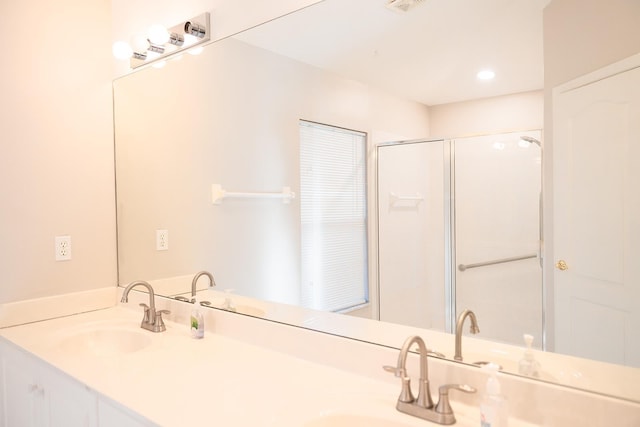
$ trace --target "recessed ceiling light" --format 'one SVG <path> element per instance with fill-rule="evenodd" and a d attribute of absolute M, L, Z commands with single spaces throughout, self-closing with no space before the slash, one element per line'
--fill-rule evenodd
<path fill-rule="evenodd" d="M 477 78 L 480 80 L 490 80 L 494 78 L 495 78 L 495 72 L 491 70 L 487 69 L 483 70 L 482 70 L 477 73 Z"/>

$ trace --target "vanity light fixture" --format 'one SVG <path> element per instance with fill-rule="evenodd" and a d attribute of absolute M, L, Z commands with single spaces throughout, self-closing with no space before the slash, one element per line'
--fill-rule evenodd
<path fill-rule="evenodd" d="M 184 30 L 185 34 L 188 34 L 197 38 L 203 38 L 206 34 L 206 28 L 196 22 L 187 21 L 184 26 Z"/>
<path fill-rule="evenodd" d="M 119 40 L 113 44 L 113 53 L 116 58 L 130 61 L 130 67 L 134 69 L 147 64 L 158 63 L 194 47 L 201 48 L 202 44 L 210 40 L 210 14 L 207 12 L 167 29 L 159 25 L 155 25 L 150 28 L 146 37 L 133 37 L 133 47 L 128 43 Z"/>

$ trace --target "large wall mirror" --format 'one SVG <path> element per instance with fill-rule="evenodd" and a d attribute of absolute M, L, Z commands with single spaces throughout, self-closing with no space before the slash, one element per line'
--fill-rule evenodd
<path fill-rule="evenodd" d="M 408 11 L 386 9 L 384 0 L 327 0 L 207 46 L 202 53 L 169 60 L 163 68 L 148 67 L 114 81 L 119 285 L 142 279 L 152 283 L 158 294 L 190 299 L 191 280 L 198 271 L 209 270 L 216 280 L 215 292 L 201 295 L 215 307 L 312 328 L 319 327 L 302 314 L 310 309 L 367 319 L 373 329 L 380 320 L 452 333 L 457 314 L 466 307 L 480 311 L 481 337 L 519 345 L 523 332 L 536 335 L 535 347 L 543 346 L 545 304 L 540 257 L 542 128 L 496 128 L 495 135 L 471 137 L 464 134 L 435 135 L 434 106 L 516 94 L 543 99 L 542 11 L 550 0 L 424 1 Z M 425 271 L 438 270 L 430 289 L 422 294 L 427 320 L 402 319 L 407 307 L 422 304 L 398 285 Z M 332 244 L 340 250 L 325 256 L 346 259 L 349 269 L 331 271 L 313 254 Z M 406 215 L 428 209 L 439 226 L 387 218 L 391 210 Z M 474 73 L 489 63 L 512 76 L 479 85 Z M 490 212 L 481 227 L 473 228 L 480 202 L 499 208 L 510 221 Z M 455 239 L 462 235 L 480 252 L 463 260 Z M 422 232 L 436 253 L 417 256 L 415 236 Z M 477 283 L 475 276 L 494 286 L 486 291 L 463 292 L 463 282 Z M 303 145 L 307 139 L 341 147 L 318 154 Z M 509 314 L 494 304 L 497 295 L 504 298 L 502 307 L 515 310 Z M 198 292 L 209 292 L 205 276 L 197 284 Z M 482 197 L 480 185 L 490 186 L 492 198 Z M 475 268 L 484 261 L 502 270 Z M 464 206 L 449 203 L 467 193 Z M 384 307 L 401 308 L 397 318 Z M 330 285 L 323 284 L 331 274 L 339 278 Z M 508 182 L 504 197 L 496 192 Z M 411 162 L 418 158 L 426 159 L 419 166 Z M 410 188 L 418 180 L 424 189 Z M 504 333 L 503 325 L 518 326 Z M 466 269 L 467 277 L 454 277 Z"/>

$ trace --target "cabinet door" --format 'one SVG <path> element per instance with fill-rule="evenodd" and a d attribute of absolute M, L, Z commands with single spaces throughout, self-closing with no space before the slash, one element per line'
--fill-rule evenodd
<path fill-rule="evenodd" d="M 97 426 L 97 399 L 94 393 L 78 382 L 57 371 L 52 368 L 43 369 L 42 375 L 44 387 L 44 394 L 45 414 L 47 421 L 46 425 L 49 427 L 92 427 Z"/>
<path fill-rule="evenodd" d="M 2 409 L 2 427 L 92 427 L 97 426 L 97 399 L 95 394 L 76 381 L 59 372 L 42 361 L 8 345 L 0 345 L 0 356 L 2 368 L 2 400 L 0 404 Z"/>
<path fill-rule="evenodd" d="M 156 424 L 144 419 L 144 418 L 131 413 L 124 408 L 104 398 L 98 398 L 98 423 L 99 427 L 145 427 L 156 426 Z"/>
<path fill-rule="evenodd" d="M 45 425 L 44 421 L 44 390 L 38 379 L 33 364 L 22 354 L 4 345 L 1 347 L 2 385 L 2 419 L 4 427 L 20 426 L 29 427 L 36 427 Z"/>

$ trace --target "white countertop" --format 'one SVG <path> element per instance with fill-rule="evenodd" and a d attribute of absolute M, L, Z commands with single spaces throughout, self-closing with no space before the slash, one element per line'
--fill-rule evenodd
<path fill-rule="evenodd" d="M 400 387 L 399 380 L 381 369 L 383 365 L 396 365 L 398 348 L 407 337 L 407 331 L 396 331 L 391 335 L 397 343 L 392 348 L 218 310 L 206 309 L 207 334 L 204 340 L 191 340 L 187 327 L 189 313 L 194 306 L 166 298 L 156 298 L 156 309 L 169 309 L 166 332 L 154 334 L 139 328 L 142 312 L 137 303 L 149 302 L 146 293 L 130 292 L 130 304 L 115 306 L 116 292 L 110 288 L 103 291 L 20 302 L 0 309 L 0 339 L 9 341 L 118 404 L 161 426 L 192 426 L 205 425 L 286 427 L 363 426 L 403 427 L 437 425 L 397 412 L 395 406 Z M 640 404 L 510 375 L 499 373 L 502 389 L 509 402 L 511 427 L 542 425 L 546 426 L 604 426 L 637 427 L 640 423 Z M 487 375 L 476 367 L 429 357 L 429 376 L 433 398 L 437 400 L 437 387 L 448 383 L 469 384 L 482 391 Z M 144 334 L 150 345 L 135 353 L 123 354 L 105 351 L 98 355 L 93 347 L 88 350 L 83 337 L 92 337 L 92 332 L 115 327 L 129 335 Z M 480 395 L 451 392 L 451 402 L 460 426 L 478 426 Z M 414 387 L 417 381 L 418 357 L 410 354 L 408 364 Z"/>
<path fill-rule="evenodd" d="M 146 332 L 153 342 L 148 347 L 133 353 L 121 355 L 94 355 L 88 358 L 86 353 L 72 354 L 62 348 L 61 341 L 79 331 L 116 323 L 118 327 L 139 329 L 141 313 L 120 307 L 107 309 L 4 329 L 0 335 L 109 398 L 162 426 L 193 426 L 217 423 L 227 426 L 299 426 L 323 414 L 340 413 L 373 414 L 390 422 L 395 421 L 407 426 L 425 426 L 425 421 L 397 412 L 395 407 L 399 386 L 308 361 L 210 332 L 201 341 L 190 338 L 186 325 L 166 321 L 167 331 L 162 333 Z M 453 403 L 460 426 L 474 426 L 478 425 L 476 409 Z"/>

